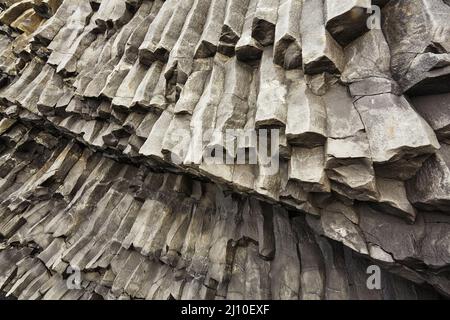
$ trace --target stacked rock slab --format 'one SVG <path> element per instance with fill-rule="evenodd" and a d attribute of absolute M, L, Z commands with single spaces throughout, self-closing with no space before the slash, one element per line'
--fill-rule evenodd
<path fill-rule="evenodd" d="M 441 0 L 396 1 L 354 0 L 116 0 L 0 1 L 0 293 L 21 299 L 423 299 L 450 296 L 450 86 L 449 2 Z M 371 290 L 365 285 L 370 264 L 382 267 L 382 290 Z M 269 137 L 270 148 L 278 150 L 276 171 L 267 164 L 265 152 L 257 147 L 263 137 Z M 210 163 L 204 159 L 224 149 L 226 164 Z M 81 287 L 73 288 L 67 281 L 74 270 L 81 271 Z M 242 152 L 256 161 L 244 164 L 236 162 Z"/>

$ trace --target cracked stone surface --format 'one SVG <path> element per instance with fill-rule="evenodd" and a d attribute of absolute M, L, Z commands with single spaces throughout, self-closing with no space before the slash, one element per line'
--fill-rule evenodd
<path fill-rule="evenodd" d="M 450 2 L 443 0 L 94 0 L 0 0 L 0 297 L 28 299 L 438 299 L 450 297 Z M 267 135 L 270 148 L 278 150 L 279 167 L 273 172 L 258 142 Z M 366 284 L 368 266 L 381 267 L 382 289 L 370 291 Z M 221 164 L 201 161 L 221 148 L 232 161 Z M 80 271 L 81 287 L 74 289 L 66 283 L 73 268 Z M 368 27 L 376 4 L 381 14 L 380 29 Z M 252 162 L 243 164 L 235 162 L 243 151 Z M 270 129 L 278 129 L 279 136 L 270 136 Z M 252 134 L 230 133 L 231 129 Z"/>

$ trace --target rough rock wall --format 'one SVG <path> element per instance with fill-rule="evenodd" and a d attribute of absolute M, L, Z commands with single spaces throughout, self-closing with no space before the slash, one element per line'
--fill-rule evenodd
<path fill-rule="evenodd" d="M 443 0 L 390 1 L 350 0 L 159 0 L 47 1 L 1 1 L 0 24 L 0 108 L 1 118 L 0 199 L 0 290 L 20 298 L 175 298 L 372 299 L 432 298 L 441 295 L 450 296 L 450 52 L 450 6 Z M 282 136 L 273 141 L 280 150 L 280 169 L 274 175 L 261 160 L 256 138 L 243 141 L 227 133 L 228 129 L 256 130 L 260 137 L 267 128 L 278 128 Z M 227 156 L 235 158 L 240 151 L 256 155 L 257 164 L 210 164 L 198 161 L 204 153 L 224 146 Z M 383 267 L 383 291 L 366 289 L 366 268 L 373 263 Z M 66 280 L 70 266 L 82 270 L 83 290 L 68 290 Z M 381 30 L 366 28 L 372 5 L 382 6 Z M 191 151 L 200 137 L 206 139 L 200 153 Z"/>

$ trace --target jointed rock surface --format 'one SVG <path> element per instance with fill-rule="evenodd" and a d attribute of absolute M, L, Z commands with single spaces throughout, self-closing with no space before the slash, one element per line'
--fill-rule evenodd
<path fill-rule="evenodd" d="M 420 299 L 450 297 L 450 1 L 441 0 L 0 0 L 0 294 L 22 299 Z M 263 160 L 257 141 L 271 129 L 279 129 L 279 138 L 269 141 L 279 149 L 279 169 L 274 174 Z M 223 146 L 227 156 L 235 160 L 242 151 L 257 158 L 255 163 L 212 164 L 200 160 Z M 373 264 L 382 267 L 382 290 L 369 290 L 367 268 Z M 67 283 L 73 270 L 80 270 L 81 288 L 71 288 Z M 367 28 L 377 7 L 381 9 L 380 28 Z M 256 132 L 248 140 L 229 133 L 230 128 Z"/>

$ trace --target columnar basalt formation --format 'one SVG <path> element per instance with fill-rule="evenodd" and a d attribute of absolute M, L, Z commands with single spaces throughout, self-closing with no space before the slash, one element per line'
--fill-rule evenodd
<path fill-rule="evenodd" d="M 0 293 L 20 299 L 422 299 L 450 297 L 450 4 L 443 0 L 164 0 L 2 0 L 0 10 Z M 382 289 L 367 288 L 367 267 L 372 265 L 381 267 Z M 259 143 L 267 137 L 277 165 L 274 171 Z M 74 288 L 68 284 L 74 271 L 80 272 L 81 286 Z M 205 161 L 224 149 L 225 164 Z M 242 154 L 256 161 L 236 162 Z"/>

